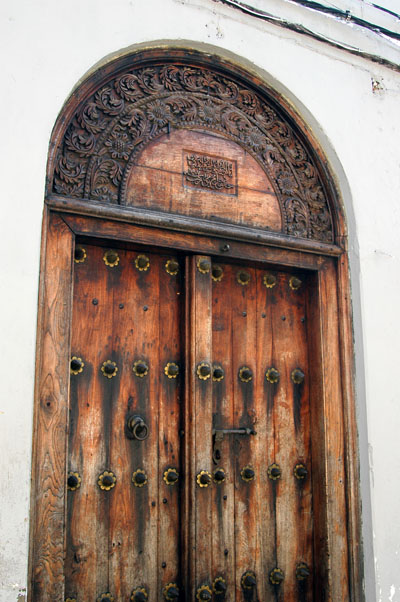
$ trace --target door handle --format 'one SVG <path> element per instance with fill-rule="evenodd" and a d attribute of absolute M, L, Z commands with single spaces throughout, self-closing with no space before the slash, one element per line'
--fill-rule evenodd
<path fill-rule="evenodd" d="M 141 441 L 146 439 L 149 434 L 149 429 L 142 417 L 135 415 L 129 417 L 126 424 L 130 439 L 131 438 L 136 439 Z"/>

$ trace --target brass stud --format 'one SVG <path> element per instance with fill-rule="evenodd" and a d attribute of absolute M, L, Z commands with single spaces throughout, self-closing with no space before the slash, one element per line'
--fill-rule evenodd
<path fill-rule="evenodd" d="M 252 372 L 250 368 L 246 366 L 242 366 L 239 370 L 239 378 L 242 382 L 246 382 L 247 383 L 251 381 L 253 377 L 253 376 Z"/>
<path fill-rule="evenodd" d="M 173 276 L 177 275 L 179 271 L 179 264 L 177 260 L 173 258 L 166 261 L 165 265 L 165 269 L 167 273 Z"/>
<path fill-rule="evenodd" d="M 83 263 L 87 257 L 87 254 L 86 249 L 79 245 L 75 247 L 74 256 L 74 262 L 77 263 Z"/>
<path fill-rule="evenodd" d="M 132 592 L 130 598 L 131 601 L 136 602 L 144 602 L 148 599 L 148 595 L 147 590 L 143 587 L 136 587 Z"/>
<path fill-rule="evenodd" d="M 114 602 L 114 598 L 109 592 L 101 594 L 97 599 L 97 602 Z"/>
<path fill-rule="evenodd" d="M 299 369 L 296 369 L 292 371 L 291 376 L 292 381 L 296 384 L 302 384 L 305 378 L 305 374 Z"/>
<path fill-rule="evenodd" d="M 204 584 L 197 589 L 196 598 L 196 599 L 200 601 L 203 600 L 211 600 L 212 598 L 212 592 L 211 588 L 207 585 Z"/>
<path fill-rule="evenodd" d="M 279 465 L 275 463 L 272 463 L 268 468 L 268 478 L 275 481 L 280 479 L 281 477 L 281 469 Z"/>
<path fill-rule="evenodd" d="M 196 372 L 200 380 L 206 380 L 210 378 L 211 374 L 211 367 L 209 363 L 205 362 L 202 362 L 198 364 Z"/>
<path fill-rule="evenodd" d="M 174 468 L 168 468 L 165 472 L 164 470 L 163 479 L 164 481 L 167 485 L 172 486 L 178 481 L 179 477 L 179 472 Z"/>
<path fill-rule="evenodd" d="M 71 491 L 74 491 L 80 488 L 81 484 L 81 478 L 78 472 L 69 472 L 67 478 L 67 489 Z"/>
<path fill-rule="evenodd" d="M 225 471 L 221 468 L 217 468 L 214 472 L 213 477 L 214 482 L 218 484 L 222 484 L 225 481 L 226 477 Z"/>
<path fill-rule="evenodd" d="M 222 367 L 218 364 L 214 364 L 213 367 L 213 374 L 212 378 L 214 382 L 219 382 L 223 380 L 224 378 L 224 371 Z"/>
<path fill-rule="evenodd" d="M 149 371 L 149 367 L 147 363 L 143 360 L 138 360 L 134 362 L 132 369 L 134 373 L 137 377 L 141 378 L 145 377 L 148 373 Z"/>
<path fill-rule="evenodd" d="M 77 599 L 75 598 L 71 598 L 69 597 L 65 599 L 65 602 L 77 602 Z"/>
<path fill-rule="evenodd" d="M 264 285 L 268 288 L 272 288 L 276 286 L 277 282 L 277 280 L 276 276 L 270 273 L 264 275 L 263 280 Z"/>
<path fill-rule="evenodd" d="M 211 268 L 211 264 L 209 260 L 204 258 L 199 258 L 197 261 L 197 267 L 200 272 L 200 273 L 205 274 L 209 273 Z"/>
<path fill-rule="evenodd" d="M 168 362 L 165 367 L 164 370 L 165 375 L 170 379 L 176 379 L 179 374 L 179 365 L 173 362 Z"/>
<path fill-rule="evenodd" d="M 294 276 L 292 276 L 289 280 L 289 285 L 292 290 L 297 290 L 301 287 L 302 283 L 302 282 L 298 277 Z"/>
<path fill-rule="evenodd" d="M 214 593 L 218 595 L 225 594 L 225 593 L 227 589 L 227 585 L 225 580 L 223 577 L 219 576 L 214 580 L 213 585 L 213 589 Z"/>
<path fill-rule="evenodd" d="M 177 600 L 179 597 L 179 589 L 176 583 L 168 583 L 163 589 L 163 596 L 165 600 Z"/>
<path fill-rule="evenodd" d="M 240 270 L 237 274 L 237 282 L 241 285 L 243 286 L 248 285 L 251 279 L 251 277 L 249 273 L 243 270 Z"/>
<path fill-rule="evenodd" d="M 211 474 L 207 471 L 202 470 L 204 471 L 199 472 L 196 478 L 197 484 L 202 488 L 207 487 L 211 484 L 212 480 Z"/>
<path fill-rule="evenodd" d="M 241 579 L 241 585 L 243 589 L 250 590 L 255 588 L 256 584 L 256 577 L 255 573 L 251 571 L 246 571 L 243 575 Z"/>
<path fill-rule="evenodd" d="M 249 482 L 255 479 L 255 472 L 253 468 L 248 465 L 243 468 L 242 469 L 240 474 L 243 481 Z"/>
<path fill-rule="evenodd" d="M 308 471 L 305 465 L 301 463 L 295 465 L 294 470 L 294 476 L 299 480 L 303 480 L 307 477 L 308 473 Z"/>
<path fill-rule="evenodd" d="M 274 568 L 270 573 L 269 578 L 270 583 L 274 585 L 279 585 L 283 582 L 284 578 L 284 574 L 282 570 L 278 568 Z"/>
<path fill-rule="evenodd" d="M 74 375 L 77 375 L 82 372 L 85 364 L 81 358 L 76 356 L 72 356 L 70 363 L 70 373 Z"/>
<path fill-rule="evenodd" d="M 273 367 L 272 367 L 268 369 L 267 370 L 265 375 L 268 382 L 272 384 L 279 382 L 279 371 Z"/>
<path fill-rule="evenodd" d="M 101 367 L 101 371 L 106 378 L 110 379 L 117 375 L 118 369 L 116 362 L 110 361 L 112 360 L 108 360 L 104 362 L 103 363 Z"/>
<path fill-rule="evenodd" d="M 135 262 L 135 264 L 136 268 L 140 271 L 146 271 L 148 270 L 150 266 L 150 261 L 149 259 L 146 255 L 140 254 L 136 257 Z"/>
<path fill-rule="evenodd" d="M 135 486 L 140 488 L 146 485 L 148 481 L 147 475 L 145 471 L 141 469 L 138 469 L 132 473 L 132 481 Z"/>
<path fill-rule="evenodd" d="M 97 483 L 101 490 L 109 491 L 115 487 L 117 480 L 117 479 L 114 473 L 109 471 L 105 471 L 99 475 Z"/>
<path fill-rule="evenodd" d="M 103 258 L 104 262 L 106 266 L 110 267 L 114 267 L 118 265 L 120 260 L 118 253 L 114 250 L 108 250 L 104 253 Z"/>
<path fill-rule="evenodd" d="M 303 581 L 309 577 L 310 575 L 310 570 L 307 564 L 303 562 L 304 563 L 299 563 L 296 568 L 296 577 L 298 581 Z"/>
<path fill-rule="evenodd" d="M 223 276 L 223 270 L 222 266 L 215 264 L 212 267 L 212 280 L 216 282 L 220 282 L 222 280 Z"/>

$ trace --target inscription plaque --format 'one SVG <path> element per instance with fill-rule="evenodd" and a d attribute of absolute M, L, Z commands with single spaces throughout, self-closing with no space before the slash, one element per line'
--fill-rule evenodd
<path fill-rule="evenodd" d="M 236 161 L 228 160 L 224 158 L 198 153 L 191 151 L 183 151 L 183 182 L 185 187 L 200 189 L 207 189 L 216 192 L 233 195 L 237 195 L 237 174 Z"/>

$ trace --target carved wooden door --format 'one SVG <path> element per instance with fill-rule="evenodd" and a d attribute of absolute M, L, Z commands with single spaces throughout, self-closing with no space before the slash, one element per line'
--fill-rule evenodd
<path fill-rule="evenodd" d="M 306 310 L 307 282 L 303 275 L 286 273 L 242 263 L 213 262 L 210 256 L 179 257 L 146 249 L 111 249 L 82 244 L 76 248 L 72 343 L 67 522 L 66 588 L 67 600 L 203 600 L 312 601 L 312 509 L 309 447 L 308 362 Z"/>

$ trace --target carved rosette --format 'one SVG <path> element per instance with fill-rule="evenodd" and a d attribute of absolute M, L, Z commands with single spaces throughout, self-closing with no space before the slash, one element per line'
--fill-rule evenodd
<path fill-rule="evenodd" d="M 151 66 L 137 68 L 104 82 L 96 92 L 82 104 L 80 109 L 66 127 L 62 142 L 58 148 L 52 181 L 54 193 L 70 197 L 90 199 L 124 205 L 126 196 L 126 183 L 130 169 L 147 143 L 175 129 L 197 129 L 214 131 L 238 143 L 258 161 L 274 186 L 280 204 L 283 220 L 283 232 L 289 235 L 329 242 L 333 242 L 333 227 L 328 203 L 321 178 L 309 151 L 287 119 L 274 106 L 273 102 L 226 74 L 203 66 L 195 67 L 182 64 L 160 64 L 156 62 Z"/>

